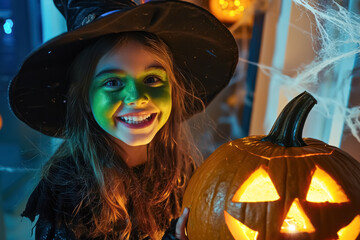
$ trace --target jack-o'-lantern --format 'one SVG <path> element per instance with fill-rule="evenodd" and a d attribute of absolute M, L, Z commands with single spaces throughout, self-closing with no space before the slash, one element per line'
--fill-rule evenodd
<path fill-rule="evenodd" d="M 190 181 L 184 195 L 183 206 L 190 208 L 187 229 L 189 240 L 215 239 L 257 240 L 302 239 L 322 240 L 329 239 L 351 240 L 360 239 L 360 163 L 342 150 L 315 139 L 302 139 L 302 130 L 308 114 L 317 101 L 309 94 L 304 92 L 289 103 L 280 114 L 268 136 L 252 136 L 232 141 L 221 146 L 197 169 Z"/>
<path fill-rule="evenodd" d="M 223 22 L 232 23 L 238 20 L 243 17 L 244 13 L 245 10 L 253 5 L 253 0 L 210 0 L 209 3 L 209 8 L 212 13 L 213 14 L 221 21 Z"/>

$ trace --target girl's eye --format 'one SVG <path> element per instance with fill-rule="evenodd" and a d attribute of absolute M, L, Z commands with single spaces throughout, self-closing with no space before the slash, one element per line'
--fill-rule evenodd
<path fill-rule="evenodd" d="M 119 88 L 123 87 L 124 84 L 123 83 L 120 79 L 112 78 L 110 79 L 108 79 L 104 84 L 104 86 L 112 88 Z"/>
<path fill-rule="evenodd" d="M 148 85 L 153 86 L 158 86 L 163 84 L 163 80 L 158 76 L 155 75 L 151 75 L 144 78 L 143 82 Z"/>

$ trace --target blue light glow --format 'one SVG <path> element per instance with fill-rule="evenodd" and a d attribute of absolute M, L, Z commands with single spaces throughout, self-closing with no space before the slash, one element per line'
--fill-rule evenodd
<path fill-rule="evenodd" d="M 12 33 L 12 29 L 13 25 L 14 25 L 12 20 L 10 19 L 6 19 L 5 23 L 3 25 L 4 32 L 7 34 L 11 34 Z"/>

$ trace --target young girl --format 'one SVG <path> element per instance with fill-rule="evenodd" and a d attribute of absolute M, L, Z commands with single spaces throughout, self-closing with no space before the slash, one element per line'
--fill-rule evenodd
<path fill-rule="evenodd" d="M 11 84 L 9 92 L 11 106 L 17 116 L 30 126 L 48 135 L 62 137 L 64 141 L 45 166 L 42 179 L 30 197 L 23 215 L 33 220 L 39 215 L 36 227 L 35 239 L 176 239 L 186 239 L 185 230 L 187 211 L 180 217 L 181 201 L 185 187 L 196 165 L 199 156 L 186 129 L 185 120 L 208 104 L 229 80 L 237 62 L 237 49 L 233 38 L 215 18 L 204 10 L 189 3 L 166 1 L 135 6 L 129 1 L 115 2 L 91 1 L 91 6 L 86 6 L 87 1 L 55 1 L 67 18 L 69 29 L 77 29 L 59 37 L 44 45 L 28 58 Z M 69 26 L 70 15 L 81 7 L 82 11 L 73 16 L 84 16 L 84 9 L 91 9 L 91 14 L 99 14 L 104 8 L 112 14 L 100 14 L 96 21 L 89 23 L 88 15 L 84 18 L 86 23 L 81 27 Z M 181 21 L 179 14 L 188 19 Z M 77 18 L 70 25 L 79 22 Z"/>

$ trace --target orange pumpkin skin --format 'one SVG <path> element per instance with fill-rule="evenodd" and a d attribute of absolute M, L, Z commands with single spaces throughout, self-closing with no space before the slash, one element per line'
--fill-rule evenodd
<path fill-rule="evenodd" d="M 215 239 L 234 239 L 225 220 L 225 212 L 249 228 L 257 232 L 257 237 L 251 239 L 264 240 L 291 239 L 312 239 L 316 240 L 329 239 L 338 239 L 338 231 L 351 223 L 360 213 L 360 163 L 343 151 L 338 148 L 328 145 L 321 141 L 313 139 L 304 139 L 304 145 L 299 147 L 284 147 L 270 141 L 264 141 L 264 136 L 252 136 L 232 141 L 221 146 L 199 167 L 192 177 L 185 192 L 183 203 L 183 207 L 189 207 L 190 211 L 187 226 L 187 232 L 190 240 Z M 240 187 L 260 166 L 267 172 L 280 198 L 274 201 L 234 202 L 233 197 Z M 316 168 L 320 168 L 328 174 L 342 189 L 349 201 L 339 203 L 333 202 L 310 202 L 306 199 L 314 172 Z M 289 233 L 281 233 L 282 226 L 291 206 L 296 198 L 316 231 L 310 232 Z M 360 239 L 358 232 L 354 239 Z"/>

